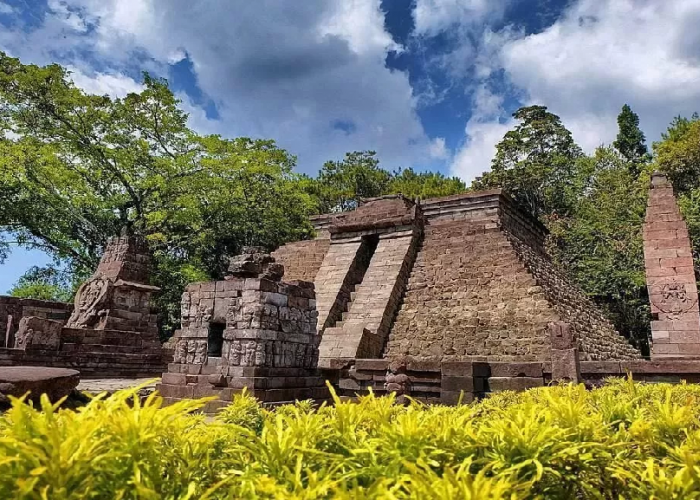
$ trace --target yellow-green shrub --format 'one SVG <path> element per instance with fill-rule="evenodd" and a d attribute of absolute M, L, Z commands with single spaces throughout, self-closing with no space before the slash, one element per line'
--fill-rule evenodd
<path fill-rule="evenodd" d="M 132 407 L 134 391 L 123 391 L 109 398 L 99 397 L 77 410 L 61 410 L 45 401 L 36 409 L 15 399 L 10 410 L 0 417 L 0 499 L 83 499 L 330 498 L 353 499 L 451 498 L 458 499 L 580 498 L 633 499 L 700 498 L 700 386 L 634 383 L 630 380 L 615 380 L 594 391 L 573 385 L 537 389 L 522 393 L 502 392 L 475 404 L 453 407 L 393 404 L 392 397 L 362 397 L 357 403 L 338 402 L 315 409 L 308 401 L 265 411 L 250 395 L 240 395 L 212 421 L 194 413 L 206 401 L 190 401 L 163 408 L 157 395 Z"/>

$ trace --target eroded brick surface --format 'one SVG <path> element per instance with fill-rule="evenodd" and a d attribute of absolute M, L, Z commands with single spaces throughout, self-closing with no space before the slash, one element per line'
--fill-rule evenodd
<path fill-rule="evenodd" d="M 323 239 L 318 239 L 295 242 L 284 245 L 271 254 L 278 262 L 283 265 L 285 269 L 285 279 L 288 281 L 296 280 L 307 281 L 314 281 L 330 245 L 330 239 L 325 238 Z"/>

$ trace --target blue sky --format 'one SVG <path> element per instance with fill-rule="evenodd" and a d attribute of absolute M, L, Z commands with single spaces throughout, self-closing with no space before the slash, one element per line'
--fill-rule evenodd
<path fill-rule="evenodd" d="M 190 115 L 191 126 L 203 133 L 271 138 L 298 157 L 298 170 L 314 174 L 325 160 L 340 158 L 347 150 L 376 149 L 384 168 L 410 167 L 435 170 L 470 181 L 488 168 L 497 142 L 513 124 L 511 115 L 520 105 L 543 104 L 558 115 L 587 152 L 614 139 L 617 113 L 626 102 L 638 113 L 649 141 L 656 140 L 674 115 L 689 115 L 700 106 L 700 0 L 255 0 L 0 0 L 0 49 L 27 62 L 42 64 L 58 62 L 71 68 L 75 83 L 89 92 L 119 96 L 139 90 L 142 71 L 167 78 Z M 0 269 L 0 294 L 40 257 L 18 249 Z"/>

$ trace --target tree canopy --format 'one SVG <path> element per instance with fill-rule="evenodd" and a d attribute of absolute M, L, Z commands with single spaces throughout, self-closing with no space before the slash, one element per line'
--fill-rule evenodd
<path fill-rule="evenodd" d="M 639 118 L 637 114 L 632 111 L 629 105 L 625 104 L 617 118 L 618 128 L 618 133 L 616 139 L 613 143 L 614 148 L 630 163 L 631 171 L 631 175 L 638 175 L 640 167 L 649 162 L 649 157 L 644 134 L 639 127 Z"/>
<path fill-rule="evenodd" d="M 513 130 L 507 132 L 502 140 L 496 146 L 497 151 L 491 165 L 491 170 L 473 183 L 472 188 L 481 190 L 499 186 L 510 193 L 520 205 L 537 217 L 553 214 L 564 215 L 569 213 L 574 202 L 576 186 L 575 166 L 577 160 L 583 156 L 582 150 L 574 141 L 570 132 L 563 125 L 559 117 L 549 112 L 545 106 L 530 106 L 521 108 L 514 113 L 513 117 L 520 122 Z"/>
<path fill-rule="evenodd" d="M 473 184 L 472 188 L 501 187 L 547 226 L 551 232 L 547 244 L 554 259 L 580 287 L 587 294 L 604 309 L 619 331 L 647 353 L 650 318 L 645 279 L 642 234 L 651 160 L 646 150 L 637 115 L 625 104 L 618 120 L 619 132 L 613 147 L 600 147 L 591 155 L 585 155 L 558 117 L 542 106 L 531 106 L 519 109 L 513 116 L 521 122 L 506 134 L 498 145 L 492 168 Z"/>
<path fill-rule="evenodd" d="M 316 205 L 293 171 L 296 159 L 271 141 L 198 135 L 186 126 L 187 117 L 165 82 L 145 76 L 143 91 L 122 98 L 88 95 L 73 84 L 67 71 L 56 64 L 44 67 L 23 64 L 18 60 L 0 53 L 0 174 L 1 190 L 0 227 L 22 245 L 44 249 L 80 274 L 95 267 L 108 237 L 118 234 L 124 225 L 147 238 L 155 255 L 155 283 L 165 289 L 160 299 L 173 304 L 185 283 L 196 278 L 220 276 L 228 256 L 237 253 L 243 245 L 251 244 L 274 247 L 289 240 L 303 238 L 312 232 L 307 217 Z M 174 313 L 165 321 L 175 322 Z"/>

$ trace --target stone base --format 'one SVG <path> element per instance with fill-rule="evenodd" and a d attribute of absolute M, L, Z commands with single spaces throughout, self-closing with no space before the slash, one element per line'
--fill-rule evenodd
<path fill-rule="evenodd" d="M 247 392 L 266 405 L 274 405 L 309 399 L 318 402 L 330 400 L 330 393 L 325 384 L 325 378 L 316 370 L 297 368 L 231 367 L 222 367 L 214 365 L 199 365 L 170 363 L 168 372 L 163 374 L 162 382 L 156 387 L 166 404 L 171 404 L 180 400 L 215 396 L 218 399 L 207 404 L 203 410 L 207 413 L 213 413 L 229 404 L 235 394 L 242 392 L 245 387 Z"/>
<path fill-rule="evenodd" d="M 52 403 L 70 394 L 72 390 L 76 388 L 80 380 L 80 373 L 76 370 L 57 368 L 24 366 L 0 367 L 0 399 L 4 399 L 8 396 L 20 397 L 29 392 L 29 399 L 37 402 L 42 394 L 47 394 Z"/>

